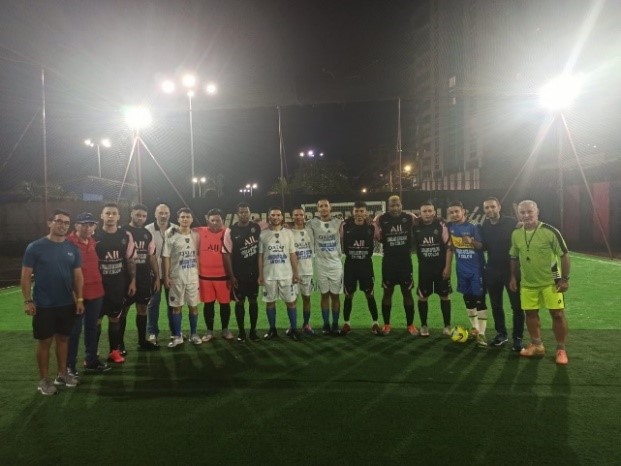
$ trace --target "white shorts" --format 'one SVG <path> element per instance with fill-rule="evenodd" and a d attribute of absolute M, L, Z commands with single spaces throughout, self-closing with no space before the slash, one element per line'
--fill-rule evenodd
<path fill-rule="evenodd" d="M 199 303 L 199 283 L 191 283 L 187 284 L 173 281 L 170 286 L 169 295 L 169 305 L 172 307 L 180 307 L 186 305 L 196 307 Z"/>
<path fill-rule="evenodd" d="M 341 294 L 343 291 L 343 273 L 342 271 L 337 275 L 328 276 L 326 275 L 317 275 L 317 287 L 320 293 L 323 294 L 329 293 L 334 294 Z"/>
<path fill-rule="evenodd" d="M 303 296 L 310 296 L 314 288 L 314 283 L 312 275 L 303 275 L 299 277 L 298 288 L 299 294 Z"/>
<path fill-rule="evenodd" d="M 297 286 L 293 284 L 291 278 L 286 280 L 269 280 L 264 282 L 263 289 L 263 302 L 269 303 L 277 301 L 279 298 L 286 303 L 296 302 L 297 298 Z"/>

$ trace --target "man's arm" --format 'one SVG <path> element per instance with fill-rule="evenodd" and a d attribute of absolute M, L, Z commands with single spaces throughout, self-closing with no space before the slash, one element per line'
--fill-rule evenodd
<path fill-rule="evenodd" d="M 22 268 L 20 281 L 22 293 L 24 298 L 25 308 L 26 313 L 31 316 L 36 314 L 36 307 L 32 299 L 32 276 L 33 268 L 24 266 Z"/>
<path fill-rule="evenodd" d="M 293 273 L 293 283 L 298 283 L 299 281 L 298 268 L 298 262 L 297 253 L 293 252 L 289 254 L 289 256 Z"/>
<path fill-rule="evenodd" d="M 264 284 L 263 275 L 263 268 L 264 266 L 263 261 L 263 257 L 264 255 L 261 251 L 258 255 L 258 270 L 259 274 L 258 281 L 259 286 Z"/>
<path fill-rule="evenodd" d="M 170 268 L 170 258 L 168 257 L 162 257 L 162 271 L 164 283 L 164 285 L 168 290 L 170 287 L 170 278 L 169 274 Z"/>
<path fill-rule="evenodd" d="M 556 287 L 558 292 L 566 292 L 569 287 L 569 281 L 571 265 L 570 262 L 569 253 L 565 253 L 561 258 L 561 270 L 562 274 L 561 278 Z"/>
<path fill-rule="evenodd" d="M 159 269 L 157 257 L 154 253 L 153 255 L 149 255 L 149 263 L 152 271 L 154 275 L 153 282 L 154 292 L 157 293 L 160 289 L 160 284 Z"/>
<path fill-rule="evenodd" d="M 511 257 L 510 264 L 511 276 L 509 284 L 509 288 L 516 293 L 518 289 L 517 284 L 517 277 L 519 270 L 519 264 L 520 266 L 519 259 L 516 257 Z"/>
<path fill-rule="evenodd" d="M 84 310 L 84 306 L 83 291 L 84 280 L 83 273 L 81 268 L 73 268 L 73 276 L 74 292 L 76 299 L 76 314 L 79 315 L 83 314 Z"/>

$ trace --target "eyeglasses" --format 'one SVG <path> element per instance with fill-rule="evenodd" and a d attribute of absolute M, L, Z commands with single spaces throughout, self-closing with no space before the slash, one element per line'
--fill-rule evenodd
<path fill-rule="evenodd" d="M 71 224 L 71 222 L 69 221 L 65 221 L 58 219 L 51 220 L 58 225 L 70 226 Z"/>

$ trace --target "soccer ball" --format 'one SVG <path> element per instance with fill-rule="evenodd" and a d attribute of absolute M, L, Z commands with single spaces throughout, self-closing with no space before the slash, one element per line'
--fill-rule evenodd
<path fill-rule="evenodd" d="M 469 335 L 467 330 L 464 327 L 460 326 L 454 326 L 451 330 L 450 337 L 453 342 L 460 343 L 466 343 L 468 340 Z"/>

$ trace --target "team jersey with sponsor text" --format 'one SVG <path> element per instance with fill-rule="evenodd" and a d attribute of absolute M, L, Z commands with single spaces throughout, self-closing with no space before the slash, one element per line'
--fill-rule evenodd
<path fill-rule="evenodd" d="M 284 229 L 276 230 L 268 229 L 261 232 L 259 246 L 259 253 L 263 255 L 263 280 L 287 280 L 293 278 L 293 272 L 290 260 L 291 254 L 296 254 L 294 237 L 290 229 Z"/>
<path fill-rule="evenodd" d="M 341 220 L 337 218 L 332 218 L 328 221 L 323 221 L 318 217 L 314 217 L 307 222 L 307 227 L 312 233 L 314 244 L 313 246 L 315 271 L 320 275 L 325 275 L 329 276 L 333 274 L 337 276 L 342 273 L 343 265 L 341 258 L 342 251 L 339 232 L 340 228 Z"/>
<path fill-rule="evenodd" d="M 312 232 L 309 228 L 299 229 L 292 228 L 291 231 L 293 235 L 295 248 L 296 248 L 296 254 L 298 261 L 298 272 L 300 276 L 304 276 L 313 275 L 313 249 L 314 241 Z"/>

